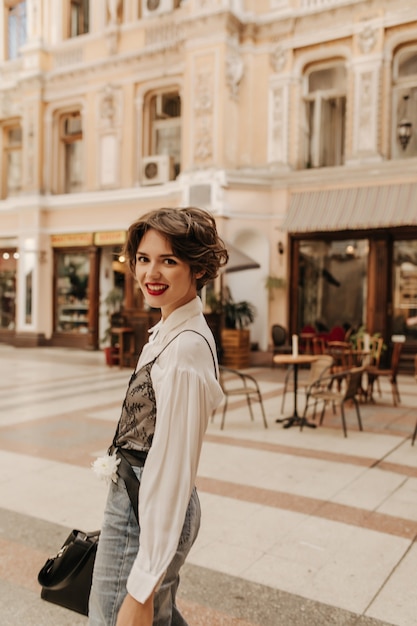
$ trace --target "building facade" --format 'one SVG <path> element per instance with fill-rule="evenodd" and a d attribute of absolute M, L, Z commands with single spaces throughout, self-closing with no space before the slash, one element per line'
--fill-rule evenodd
<path fill-rule="evenodd" d="M 281 323 L 294 333 L 311 324 L 329 328 L 335 324 L 365 325 L 370 332 L 406 334 L 408 350 L 416 352 L 417 337 L 417 9 L 410 0 L 61 0 L 3 0 L 0 18 L 3 46 L 0 52 L 0 341 L 23 345 L 62 345 L 97 349 L 106 327 L 106 297 L 115 287 L 124 291 L 125 311 L 135 314 L 144 334 L 151 320 L 119 255 L 128 225 L 145 211 L 162 206 L 200 205 L 214 213 L 222 236 L 257 262 L 260 267 L 224 276 L 235 300 L 251 300 L 258 310 L 250 335 L 262 350 L 269 346 L 271 324 Z"/>

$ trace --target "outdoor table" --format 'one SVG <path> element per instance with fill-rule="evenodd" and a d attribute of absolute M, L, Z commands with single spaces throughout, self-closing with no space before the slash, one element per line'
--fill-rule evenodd
<path fill-rule="evenodd" d="M 316 424 L 310 422 L 304 417 L 299 417 L 297 410 L 297 398 L 298 376 L 298 366 L 304 364 L 310 364 L 319 358 L 317 355 L 305 354 L 294 356 L 291 354 L 280 354 L 273 357 L 274 364 L 285 364 L 293 367 L 294 395 L 294 410 L 292 415 L 288 417 L 275 419 L 277 423 L 284 423 L 284 428 L 288 428 L 294 425 L 300 425 L 307 426 L 312 428 L 316 428 Z"/>
<path fill-rule="evenodd" d="M 111 327 L 111 337 L 115 336 L 117 339 L 118 348 L 119 352 L 119 366 L 121 369 L 124 365 L 131 366 L 134 357 L 135 351 L 135 341 L 133 328 L 127 327 Z"/>

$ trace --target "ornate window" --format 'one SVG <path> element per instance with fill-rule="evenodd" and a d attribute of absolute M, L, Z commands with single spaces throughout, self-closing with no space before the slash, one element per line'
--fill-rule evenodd
<path fill-rule="evenodd" d="M 393 158 L 407 158 L 417 156 L 417 45 L 401 49 L 396 56 L 394 60 L 393 75 L 393 96 L 394 102 L 392 153 Z"/>
<path fill-rule="evenodd" d="M 26 27 L 26 2 L 23 0 L 8 1 L 5 4 L 7 19 L 7 59 L 13 59 L 18 57 L 20 47 L 25 44 L 27 36 Z"/>
<path fill-rule="evenodd" d="M 58 183 L 59 189 L 59 193 L 75 193 L 83 190 L 83 138 L 81 114 L 78 111 L 64 114 L 60 120 L 60 174 Z"/>
<path fill-rule="evenodd" d="M 4 127 L 3 132 L 3 155 L 4 159 L 2 193 L 3 198 L 20 194 L 22 187 L 22 131 L 20 125 L 17 124 Z"/>
<path fill-rule="evenodd" d="M 149 129 L 149 133 L 147 137 L 145 135 L 145 155 L 166 155 L 172 158 L 175 176 L 179 175 L 181 160 L 181 100 L 178 91 L 171 90 L 152 94 L 148 101 L 149 105 L 147 109 L 149 117 L 149 124 L 146 125 Z"/>
<path fill-rule="evenodd" d="M 344 164 L 345 150 L 346 96 L 346 70 L 342 62 L 332 65 L 314 66 L 306 72 L 305 79 L 305 167 L 337 166 Z"/>
<path fill-rule="evenodd" d="M 69 7 L 69 16 L 68 37 L 75 37 L 89 32 L 89 0 L 70 0 Z"/>

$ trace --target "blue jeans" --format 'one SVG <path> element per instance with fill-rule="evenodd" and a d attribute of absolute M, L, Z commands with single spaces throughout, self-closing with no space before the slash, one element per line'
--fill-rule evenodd
<path fill-rule="evenodd" d="M 89 626 L 115 626 L 119 609 L 127 593 L 126 588 L 127 579 L 139 549 L 139 536 L 140 532 L 123 479 L 119 478 L 117 484 L 111 484 L 105 510 L 101 534 L 95 563 L 89 607 Z M 154 598 L 154 617 L 153 626 L 188 626 L 175 604 L 176 593 L 179 583 L 179 572 L 198 534 L 200 523 L 200 505 L 195 487 L 190 499 L 182 532 L 175 556 L 169 566 L 162 583 Z M 140 480 L 142 468 L 134 467 L 134 471 Z"/>

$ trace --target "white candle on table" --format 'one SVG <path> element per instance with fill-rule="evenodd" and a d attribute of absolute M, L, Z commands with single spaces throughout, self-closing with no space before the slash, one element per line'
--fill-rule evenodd
<path fill-rule="evenodd" d="M 365 352 L 369 352 L 370 350 L 370 337 L 369 333 L 365 333 L 364 336 L 364 350 Z"/>
<path fill-rule="evenodd" d="M 292 336 L 292 354 L 294 357 L 298 357 L 298 335 L 294 334 Z"/>

